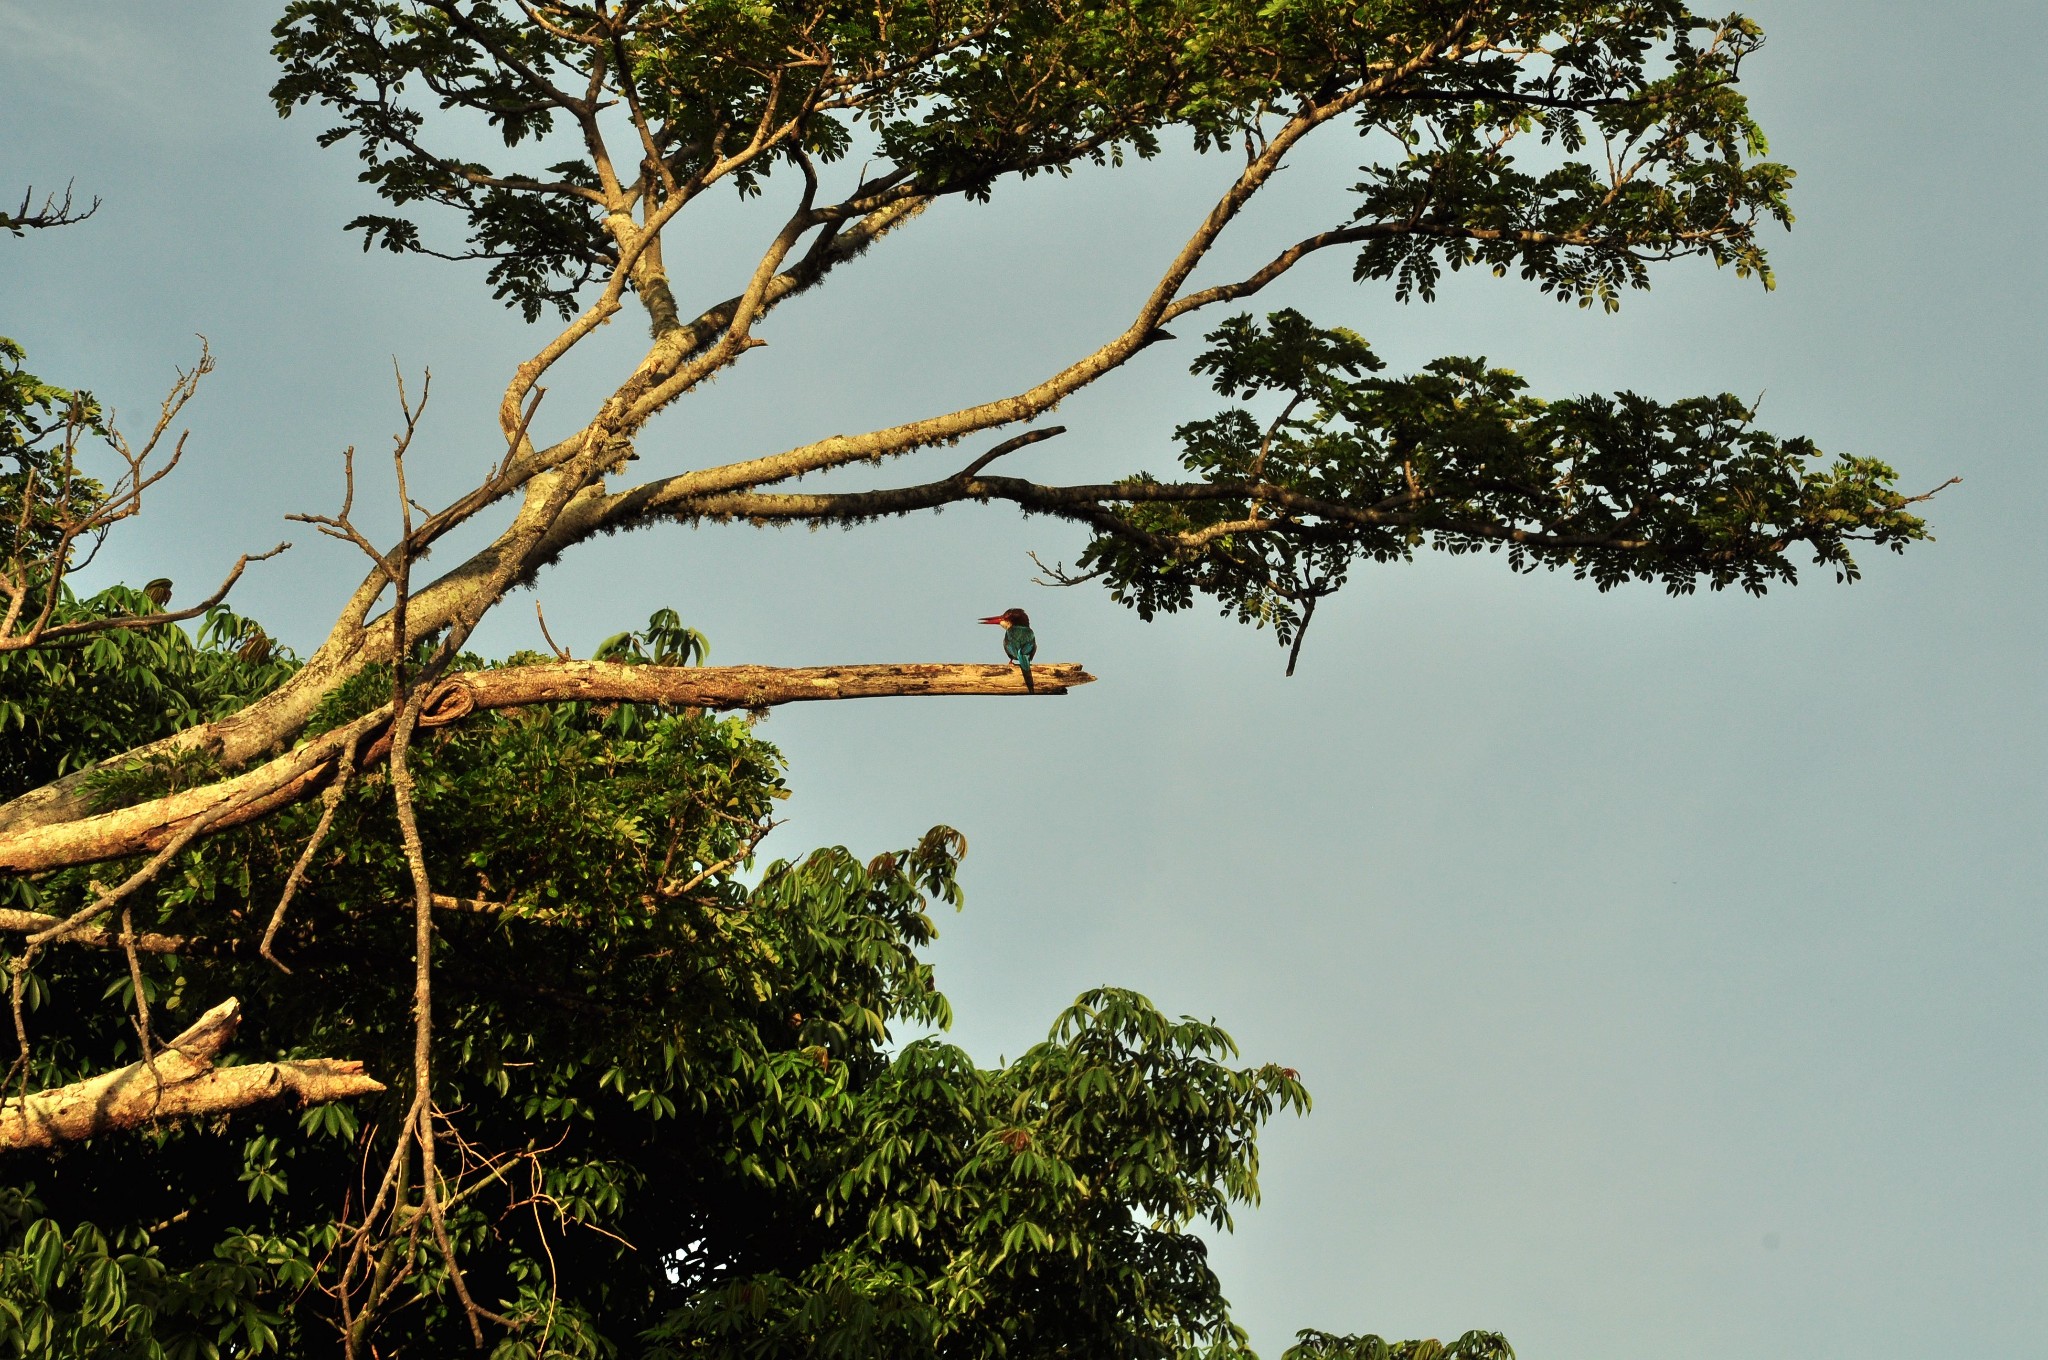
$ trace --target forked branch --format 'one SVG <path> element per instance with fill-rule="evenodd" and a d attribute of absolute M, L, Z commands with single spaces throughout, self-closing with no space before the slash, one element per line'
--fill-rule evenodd
<path fill-rule="evenodd" d="M 36 204 L 33 186 L 25 187 L 20 205 L 11 213 L 0 213 L 0 230 L 6 230 L 18 237 L 33 229 L 46 229 L 76 224 L 92 216 L 101 205 L 101 200 L 95 196 L 90 205 L 81 210 L 75 207 L 72 185 L 68 183 L 60 196 L 53 192 L 45 195 L 40 205 Z"/>

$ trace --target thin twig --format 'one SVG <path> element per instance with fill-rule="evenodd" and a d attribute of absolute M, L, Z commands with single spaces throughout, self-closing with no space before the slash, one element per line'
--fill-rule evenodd
<path fill-rule="evenodd" d="M 313 859 L 328 834 L 338 807 L 345 795 L 354 774 L 358 734 L 351 734 L 338 761 L 336 779 L 322 795 L 322 811 L 315 828 L 294 864 L 261 941 L 258 954 L 288 975 L 293 971 L 273 953 L 273 941 L 285 918 L 287 910 Z"/>
<path fill-rule="evenodd" d="M 1003 441 L 976 459 L 953 477 L 957 481 L 968 481 L 999 458 L 1028 446 L 1065 433 L 1067 426 L 1051 426 L 1026 432 Z"/>
<path fill-rule="evenodd" d="M 143 1061 L 148 1067 L 155 1084 L 156 1100 L 160 1103 L 164 1082 L 156 1067 L 155 1050 L 151 1033 L 150 1017 L 145 988 L 132 922 L 132 904 L 124 903 L 122 907 L 122 926 L 120 938 L 125 953 L 134 995 L 136 1029 Z"/>
<path fill-rule="evenodd" d="M 556 643 L 551 634 L 545 621 L 540 602 L 536 600 L 535 605 L 537 618 L 542 636 L 558 659 L 565 662 L 573 659 L 569 650 Z"/>
<path fill-rule="evenodd" d="M 1320 597 L 1320 593 L 1312 593 L 1307 599 L 1301 620 L 1297 626 L 1290 650 L 1285 675 L 1290 678 L 1294 673 L 1300 650 L 1318 601 Z"/>

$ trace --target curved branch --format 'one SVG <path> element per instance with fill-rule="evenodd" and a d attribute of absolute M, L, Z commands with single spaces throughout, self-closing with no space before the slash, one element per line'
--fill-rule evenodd
<path fill-rule="evenodd" d="M 875 461 L 961 438 L 976 432 L 1035 418 L 1117 368 L 1159 337 L 1158 330 L 1179 292 L 1229 224 L 1279 168 L 1287 153 L 1307 134 L 1397 86 L 1437 59 L 1456 59 L 1465 53 L 1464 38 L 1476 15 L 1469 10 L 1404 62 L 1321 104 L 1305 106 L 1274 133 L 1223 194 L 1163 272 L 1127 327 L 1110 341 L 1037 384 L 1011 396 L 855 436 L 838 435 L 773 455 L 682 475 L 671 480 L 676 495 L 697 496 L 747 489 L 861 461 Z"/>

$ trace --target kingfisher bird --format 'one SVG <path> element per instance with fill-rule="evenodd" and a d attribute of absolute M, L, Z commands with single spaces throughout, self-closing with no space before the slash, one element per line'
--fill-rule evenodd
<path fill-rule="evenodd" d="M 1000 615 L 980 619 L 980 623 L 1001 626 L 1004 630 L 1003 645 L 1005 656 L 1020 667 L 1027 691 L 1034 691 L 1031 670 L 1031 663 L 1036 651 L 1036 640 L 1025 610 L 1012 608 Z"/>

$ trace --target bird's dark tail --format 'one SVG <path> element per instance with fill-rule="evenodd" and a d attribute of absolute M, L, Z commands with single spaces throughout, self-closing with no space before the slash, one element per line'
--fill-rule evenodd
<path fill-rule="evenodd" d="M 1030 662 L 1019 662 L 1027 692 L 1035 692 L 1032 676 Z"/>

